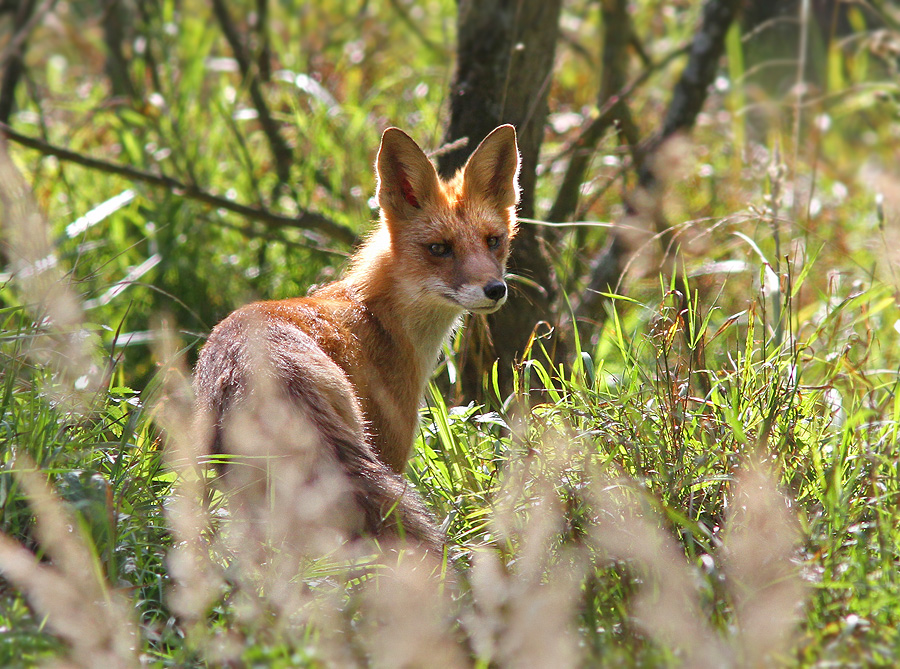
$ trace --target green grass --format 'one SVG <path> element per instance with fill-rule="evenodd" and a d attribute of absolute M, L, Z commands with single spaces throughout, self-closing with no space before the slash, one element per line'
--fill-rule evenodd
<path fill-rule="evenodd" d="M 659 274 L 655 241 L 648 242 L 622 289 L 581 329 L 543 330 L 517 371 L 515 392 L 487 405 L 452 403 L 458 334 L 426 400 L 408 477 L 444 525 L 451 548 L 445 565 L 399 564 L 341 550 L 254 554 L 214 497 L 208 512 L 193 495 L 198 481 L 184 461 L 185 371 L 212 324 L 248 299 L 296 295 L 338 273 L 350 248 L 319 235 L 263 225 L 168 192 L 10 146 L 43 215 L 58 265 L 43 273 L 81 312 L 60 315 L 30 282 L 4 275 L 0 288 L 0 515 L 0 571 L 25 547 L 39 560 L 0 578 L 0 666 L 25 666 L 65 658 L 163 666 L 396 666 L 422 656 L 446 666 L 599 666 L 755 665 L 765 650 L 782 666 L 888 666 L 900 655 L 900 483 L 896 459 L 900 416 L 897 279 L 896 66 L 862 41 L 813 52 L 809 78 L 822 89 L 809 93 L 796 136 L 792 104 L 744 61 L 737 28 L 728 40 L 727 87 L 717 87 L 669 183 L 663 210 L 678 229 L 678 270 L 689 288 L 684 314 L 680 283 Z M 134 28 L 149 38 L 146 54 L 130 64 L 144 97 L 111 102 L 102 66 L 103 36 L 96 22 L 62 41 L 41 25 L 28 47 L 32 86 L 19 86 L 14 128 L 74 150 L 149 171 L 160 170 L 211 192 L 290 215 L 306 207 L 362 233 L 371 219 L 372 161 L 382 127 L 402 125 L 426 146 L 438 147 L 446 111 L 455 3 L 435 0 L 413 17 L 423 32 L 414 36 L 389 3 L 368 3 L 355 14 L 339 2 L 280 3 L 271 37 L 280 70 L 313 75 L 330 97 L 279 79 L 265 86 L 266 97 L 296 154 L 289 185 L 279 190 L 266 139 L 252 118 L 244 82 L 218 59 L 230 55 L 203 2 L 162 2 Z M 589 114 L 596 94 L 597 12 L 569 5 L 551 104 L 553 114 Z M 606 243 L 606 229 L 591 227 L 558 234 L 552 248 L 566 314 L 584 289 L 580 270 Z M 635 2 L 634 26 L 654 59 L 689 37 L 697 12 Z M 659 70 L 630 101 L 644 136 L 658 127 L 678 67 Z M 67 598 L 124 603 L 127 614 L 97 622 L 94 634 L 67 636 L 58 621 L 78 622 L 84 611 L 65 606 Z M 552 162 L 576 129 L 548 130 L 538 207 L 552 201 L 560 177 Z M 618 180 L 615 143 L 608 139 L 588 176 L 599 185 Z M 612 186 L 586 212 L 595 220 L 619 220 L 623 189 Z M 66 226 L 129 188 L 135 196 L 71 236 Z M 570 356 L 560 367 L 547 361 L 554 337 L 566 337 Z M 17 249 L 4 216 L 3 251 L 12 271 Z M 40 603 L 40 587 L 62 577 L 55 601 Z M 81 555 L 81 571 L 66 565 L 66 554 Z M 179 446 L 166 454 L 161 426 Z M 124 652 L 109 640 L 132 639 Z"/>

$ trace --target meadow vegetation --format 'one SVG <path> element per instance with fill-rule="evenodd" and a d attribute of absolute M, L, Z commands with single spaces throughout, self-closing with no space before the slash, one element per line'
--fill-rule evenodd
<path fill-rule="evenodd" d="M 298 533 L 291 551 L 246 540 L 252 528 L 229 515 L 221 494 L 206 491 L 190 426 L 189 370 L 204 337 L 219 318 L 251 299 L 296 296 L 334 277 L 374 216 L 372 160 L 384 127 L 399 125 L 425 147 L 441 147 L 453 64 L 456 2 L 286 1 L 268 7 L 266 36 L 253 28 L 254 2 L 228 4 L 255 57 L 266 43 L 272 69 L 258 87 L 292 155 L 281 165 L 239 64 L 208 3 L 195 0 L 138 2 L 124 31 L 126 79 L 111 75 L 106 3 L 57 1 L 31 30 L 9 127 L 40 145 L 10 140 L 0 149 L 2 228 L 0 302 L 0 666 L 117 666 L 888 666 L 900 657 L 900 558 L 898 440 L 900 417 L 900 98 L 900 15 L 890 2 L 834 3 L 834 14 L 815 15 L 806 0 L 771 24 L 733 25 L 715 83 L 691 134 L 675 137 L 658 155 L 665 188 L 659 207 L 672 228 L 661 235 L 625 205 L 635 180 L 630 149 L 612 132 L 592 153 L 573 223 L 547 224 L 578 131 L 596 116 L 602 35 L 598 2 L 565 2 L 536 193 L 536 218 L 521 225 L 540 226 L 560 297 L 552 323 L 538 323 L 506 393 L 496 368 L 485 370 L 485 398 L 473 401 L 460 386 L 456 364 L 466 327 L 449 343 L 422 412 L 422 427 L 407 474 L 447 532 L 449 551 L 442 565 L 331 544 L 302 519 L 273 508 L 270 520 Z M 628 104 L 642 139 L 659 128 L 697 22 L 701 3 L 640 1 L 628 6 L 637 45 L 630 51 Z M 626 275 L 576 327 L 572 316 L 613 226 L 630 240 Z M 298 507 L 313 508 L 317 491 L 297 489 Z"/>

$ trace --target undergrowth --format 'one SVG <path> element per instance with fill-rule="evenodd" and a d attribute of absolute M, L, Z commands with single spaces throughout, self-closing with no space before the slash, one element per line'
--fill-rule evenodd
<path fill-rule="evenodd" d="M 421 413 L 422 427 L 407 474 L 447 533 L 449 548 L 444 563 L 417 562 L 389 550 L 328 549 L 260 552 L 219 492 L 208 493 L 189 438 L 188 368 L 201 340 L 216 321 L 249 298 L 296 296 L 336 275 L 350 246 L 318 232 L 269 225 L 159 189 L 12 146 L 2 150 L 3 234 L 0 321 L 0 666 L 73 662 L 81 666 L 888 666 L 900 655 L 900 548 L 897 444 L 900 419 L 897 270 L 896 23 L 885 3 L 873 2 L 886 15 L 885 31 L 861 30 L 812 46 L 805 88 L 788 93 L 764 78 L 754 36 L 733 28 L 726 64 L 691 137 L 675 143 L 661 210 L 674 225 L 670 250 L 651 234 L 634 250 L 624 282 L 580 323 L 566 312 L 585 292 L 584 270 L 605 248 L 609 222 L 625 219 L 626 152 L 612 141 L 600 148 L 582 192 L 584 224 L 547 229 L 547 247 L 564 300 L 555 329 L 540 325 L 516 370 L 513 393 L 496 393 L 497 370 L 486 375 L 489 402 L 455 405 L 456 371 L 466 327 L 450 343 Z M 290 168 L 290 188 L 280 190 L 243 86 L 202 2 L 163 2 L 139 18 L 147 49 L 132 60 L 132 80 L 148 85 L 145 99 L 111 98 L 101 76 L 102 36 L 96 21 L 72 39 L 54 41 L 54 23 L 38 27 L 30 52 L 34 82 L 20 90 L 13 127 L 76 151 L 171 175 L 234 201 L 265 205 L 291 216 L 308 207 L 357 235 L 373 215 L 371 162 L 380 129 L 396 123 L 437 149 L 445 104 L 455 4 L 437 0 L 399 20 L 395 3 L 364 3 L 352 17 L 340 2 L 281 3 L 271 41 L 282 69 L 265 93 L 298 158 Z M 592 4 L 567 3 L 538 192 L 538 210 L 549 210 L 570 138 L 596 113 L 597 17 Z M 633 21 L 655 63 L 690 36 L 698 10 L 689 3 L 634 3 Z M 677 69 L 658 67 L 630 100 L 643 135 L 658 125 Z M 561 340 L 569 351 L 562 365 L 549 354 Z M 855 5 L 846 21 L 866 27 Z"/>

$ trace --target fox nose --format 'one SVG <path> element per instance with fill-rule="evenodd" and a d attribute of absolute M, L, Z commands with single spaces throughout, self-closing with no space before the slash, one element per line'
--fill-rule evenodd
<path fill-rule="evenodd" d="M 496 302 L 504 298 L 507 292 L 507 287 L 504 281 L 500 280 L 493 280 L 486 284 L 483 289 L 485 296 L 490 299 Z"/>

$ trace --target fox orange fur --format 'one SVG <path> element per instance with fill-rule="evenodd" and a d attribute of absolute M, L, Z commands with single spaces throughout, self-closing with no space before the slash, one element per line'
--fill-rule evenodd
<path fill-rule="evenodd" d="M 443 345 L 465 311 L 487 315 L 506 302 L 505 264 L 516 228 L 519 159 L 513 126 L 499 126 L 479 145 L 463 168 L 451 180 L 441 180 L 430 160 L 409 136 L 394 127 L 384 131 L 376 163 L 380 223 L 352 259 L 344 278 L 313 291 L 308 297 L 254 303 L 237 310 L 215 327 L 200 354 L 193 379 L 200 417 L 210 425 L 207 447 L 217 453 L 241 452 L 232 419 L 254 394 L 253 375 L 259 373 L 312 433 L 318 460 L 328 463 L 343 477 L 346 492 L 340 506 L 352 517 L 340 529 L 345 533 L 390 537 L 406 534 L 428 549 L 439 549 L 443 541 L 419 498 L 400 476 L 408 463 L 417 427 L 418 407 Z"/>

